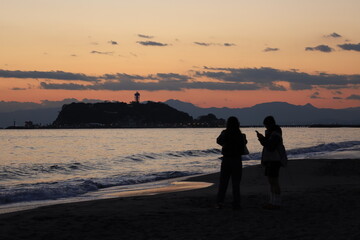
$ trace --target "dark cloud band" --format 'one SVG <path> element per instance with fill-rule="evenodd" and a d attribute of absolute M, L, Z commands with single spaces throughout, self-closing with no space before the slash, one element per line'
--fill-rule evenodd
<path fill-rule="evenodd" d="M 360 85 L 360 75 L 340 75 L 323 73 L 315 74 L 311 74 L 295 71 L 286 71 L 270 68 L 262 67 L 264 68 L 204 68 L 210 71 L 202 71 L 196 72 L 196 76 L 201 77 L 205 77 L 230 82 L 237 82 L 241 83 L 252 82 L 262 85 L 267 84 L 275 84 L 278 82 L 285 82 L 289 83 L 292 90 L 300 90 L 311 89 L 315 86 L 331 89 L 342 88 L 346 88 L 352 85 Z"/>
<path fill-rule="evenodd" d="M 350 44 L 342 44 L 338 45 L 341 49 L 346 50 L 352 51 L 350 50 L 356 51 L 360 51 L 360 43 L 356 44 L 352 44 L 348 43 Z"/>
<path fill-rule="evenodd" d="M 94 82 L 98 81 L 98 77 L 88 76 L 84 74 L 74 73 L 59 71 L 23 71 L 15 70 L 17 71 L 1 70 L 0 68 L 0 77 L 3 78 L 23 78 L 44 79 L 65 80 L 76 80 Z"/>
<path fill-rule="evenodd" d="M 141 34 L 136 35 L 141 38 L 151 39 L 155 37 L 153 36 Z"/>
<path fill-rule="evenodd" d="M 266 48 L 262 51 L 267 52 L 279 51 L 279 48 L 273 48 L 267 47 L 269 48 Z"/>
<path fill-rule="evenodd" d="M 324 52 L 328 53 L 333 51 L 335 50 L 330 47 L 326 45 L 319 45 L 315 47 L 306 47 L 305 50 L 308 51 L 317 51 Z"/>
<path fill-rule="evenodd" d="M 345 99 L 352 100 L 360 100 L 360 95 L 352 94 L 354 95 L 351 95 Z"/>
<path fill-rule="evenodd" d="M 161 47 L 168 46 L 168 44 L 158 42 L 152 41 L 137 41 L 138 44 L 145 46 L 159 46 Z"/>
<path fill-rule="evenodd" d="M 159 73 L 147 75 L 132 75 L 124 73 L 106 74 L 99 76 L 87 76 L 83 74 L 79 74 L 60 72 L 28 72 L 0 70 L 0 77 L 7 78 L 38 78 L 50 80 L 50 81 L 42 81 L 40 87 L 44 89 L 88 90 L 147 90 L 151 91 L 164 90 L 178 91 L 186 89 L 231 90 L 251 90 L 266 89 L 274 91 L 299 90 L 308 90 L 318 88 L 322 88 L 334 90 L 360 87 L 360 75 L 342 75 L 322 73 L 312 74 L 296 71 L 298 70 L 281 70 L 267 67 L 259 68 L 212 68 L 204 67 L 202 71 L 191 72 L 192 75 L 172 73 Z M 82 84 L 73 82 L 67 83 L 55 83 L 54 80 L 64 80 L 83 81 L 88 83 Z"/>

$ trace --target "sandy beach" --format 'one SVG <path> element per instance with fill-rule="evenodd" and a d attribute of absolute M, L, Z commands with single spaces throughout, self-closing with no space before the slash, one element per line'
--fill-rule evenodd
<path fill-rule="evenodd" d="M 244 168 L 241 186 L 242 198 L 242 210 L 234 211 L 231 207 L 231 192 L 228 188 L 227 201 L 224 208 L 219 210 L 214 207 L 217 188 L 218 174 L 213 174 L 191 178 L 185 181 L 194 182 L 206 182 L 214 184 L 204 188 L 192 190 L 185 188 L 177 192 L 160 191 L 156 195 L 156 190 L 146 195 L 132 196 L 85 202 L 48 206 L 25 211 L 9 213 L 0 215 L 0 240 L 18 239 L 201 239 L 360 239 L 360 159 L 340 159 L 336 160 L 322 159 L 290 160 L 287 168 L 281 169 L 280 178 L 283 194 L 283 206 L 281 210 L 262 210 L 262 205 L 267 202 L 268 185 L 260 166 L 255 166 Z"/>

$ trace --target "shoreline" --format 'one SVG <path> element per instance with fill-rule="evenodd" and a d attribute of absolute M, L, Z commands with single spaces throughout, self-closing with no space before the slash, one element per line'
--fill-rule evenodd
<path fill-rule="evenodd" d="M 123 185 L 104 188 L 93 191 L 77 196 L 66 198 L 55 199 L 18 202 L 0 205 L 0 215 L 8 213 L 34 209 L 45 206 L 50 206 L 55 205 L 100 200 L 109 198 L 154 195 L 162 193 L 168 193 L 187 190 L 193 190 L 206 187 L 210 184 L 214 184 L 217 182 L 212 178 L 203 176 L 215 174 L 217 173 L 202 173 L 204 174 L 191 175 L 155 181 L 130 185 Z M 291 161 L 325 159 L 355 159 L 360 155 L 360 151 L 343 151 L 339 152 L 329 153 L 323 155 L 313 156 L 311 159 L 303 158 L 288 159 Z M 191 182 L 191 179 L 203 178 L 209 182 Z M 257 164 L 245 165 L 242 167 L 245 168 L 260 165 L 260 159 Z"/>
<path fill-rule="evenodd" d="M 263 170 L 259 165 L 244 168 L 241 186 L 243 210 L 234 212 L 231 207 L 231 192 L 229 187 L 224 209 L 219 210 L 214 208 L 218 177 L 217 173 L 191 177 L 182 182 L 208 182 L 214 184 L 205 188 L 189 190 L 128 197 L 113 198 L 100 200 L 54 205 L 23 211 L 4 214 L 0 215 L 0 239 L 141 239 L 274 239 L 359 239 L 358 222 L 360 210 L 358 201 L 360 197 L 360 159 L 304 159 L 289 161 L 288 167 L 280 170 L 280 180 L 282 188 L 284 207 L 278 211 L 262 210 L 261 205 L 267 201 L 268 184 L 263 174 Z"/>
<path fill-rule="evenodd" d="M 0 215 L 10 213 L 40 208 L 41 207 L 63 204 L 67 204 L 94 201 L 106 199 L 126 197 L 145 196 L 189 190 L 193 190 L 210 186 L 214 183 L 186 181 L 189 179 L 208 174 L 201 174 L 197 175 L 194 175 L 174 178 L 157 181 L 131 185 L 123 185 L 100 189 L 95 191 L 86 193 L 77 197 L 63 198 L 52 200 L 43 200 L 22 202 L 0 205 Z"/>

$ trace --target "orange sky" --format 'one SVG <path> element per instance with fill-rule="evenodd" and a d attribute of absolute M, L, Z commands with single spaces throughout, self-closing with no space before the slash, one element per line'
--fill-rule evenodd
<path fill-rule="evenodd" d="M 360 20 L 358 13 L 360 2 L 356 0 L 337 1 L 333 0 L 296 1 L 280 0 L 269 1 L 209 0 L 190 1 L 140 0 L 126 1 L 106 0 L 102 1 L 84 0 L 71 1 L 23 0 L 15 1 L 3 0 L 0 10 L 0 101 L 39 102 L 43 100 L 59 101 L 66 98 L 131 101 L 136 90 L 142 92 L 142 100 L 163 101 L 174 98 L 204 107 L 246 107 L 265 102 L 283 101 L 299 105 L 310 103 L 318 107 L 341 108 L 359 106 L 360 62 Z M 87 79 L 78 80 L 79 75 Z M 280 85 L 286 88 L 276 89 Z"/>

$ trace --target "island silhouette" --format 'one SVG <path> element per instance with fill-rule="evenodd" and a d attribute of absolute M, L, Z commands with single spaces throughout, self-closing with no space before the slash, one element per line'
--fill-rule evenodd
<path fill-rule="evenodd" d="M 111 127 L 115 128 L 138 127 L 206 127 L 223 126 L 226 120 L 222 119 L 218 119 L 214 114 L 205 115 L 195 119 L 187 113 L 178 110 L 164 103 L 149 101 L 145 103 L 140 103 L 137 95 L 136 101 L 130 103 L 118 102 L 83 103 L 82 102 L 78 103 L 64 104 L 52 126 L 56 128 L 76 128 Z"/>

